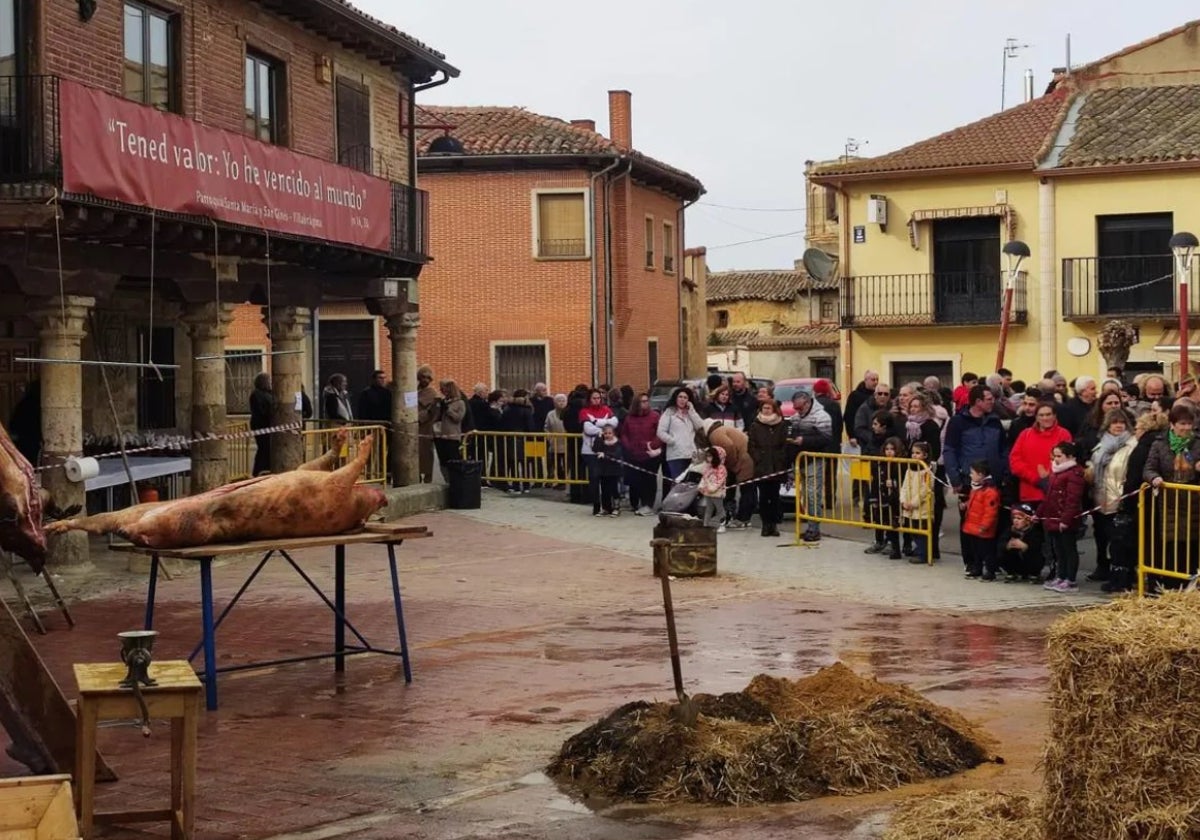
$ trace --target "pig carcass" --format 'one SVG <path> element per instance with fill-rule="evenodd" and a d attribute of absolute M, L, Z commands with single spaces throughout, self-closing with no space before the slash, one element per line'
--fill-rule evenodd
<path fill-rule="evenodd" d="M 59 521 L 46 526 L 47 533 L 55 534 L 77 529 L 92 534 L 115 533 L 142 547 L 167 549 L 256 540 L 336 535 L 362 527 L 368 517 L 386 505 L 386 496 L 381 489 L 356 484 L 371 454 L 372 435 L 361 440 L 355 457 L 338 469 L 328 470 L 332 463 L 329 453 L 293 472 L 255 477 L 183 499 L 137 505 L 121 511 Z"/>
<path fill-rule="evenodd" d="M 0 424 L 0 549 L 8 550 L 25 559 L 36 573 L 42 571 L 46 557 L 46 542 L 43 527 L 43 498 L 36 482 L 34 470 L 26 458 L 20 453 L 4 428 Z"/>

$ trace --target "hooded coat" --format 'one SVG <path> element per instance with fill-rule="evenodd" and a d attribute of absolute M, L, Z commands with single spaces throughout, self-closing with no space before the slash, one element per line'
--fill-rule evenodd
<path fill-rule="evenodd" d="M 747 434 L 731 426 L 714 420 L 706 420 L 704 423 L 707 439 L 710 445 L 722 448 L 725 453 L 725 464 L 729 473 L 735 477 L 738 483 L 749 481 L 754 475 L 754 462 L 749 453 L 749 440 Z"/>
<path fill-rule="evenodd" d="M 700 495 L 719 498 L 725 496 L 727 479 L 727 469 L 725 464 L 726 454 L 722 447 L 713 445 L 713 449 L 718 453 L 719 464 L 715 467 L 710 463 L 706 463 L 698 488 Z"/>

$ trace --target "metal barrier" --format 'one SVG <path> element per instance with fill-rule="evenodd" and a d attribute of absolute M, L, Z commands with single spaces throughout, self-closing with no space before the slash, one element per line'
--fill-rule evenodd
<path fill-rule="evenodd" d="M 929 465 L 915 459 L 826 453 L 802 452 L 797 456 L 794 467 L 796 542 L 800 543 L 804 523 L 811 522 L 848 526 L 924 537 L 926 561 L 932 565 L 934 493 L 939 490 Z M 901 499 L 911 495 L 919 505 L 925 506 L 929 516 L 917 519 L 901 508 Z M 864 480 L 859 502 L 855 501 L 850 485 Z"/>
<path fill-rule="evenodd" d="M 301 433 L 304 443 L 304 461 L 313 460 L 332 447 L 336 435 L 343 428 L 347 430 L 347 438 L 338 456 L 343 460 L 352 456 L 361 440 L 369 434 L 374 434 L 370 456 L 358 483 L 386 485 L 388 456 L 387 431 L 385 427 L 377 425 L 350 425 L 348 426 L 306 430 Z"/>
<path fill-rule="evenodd" d="M 227 441 L 227 468 L 230 481 L 238 481 L 251 477 L 255 450 L 255 443 L 253 438 L 247 436 Z M 249 420 L 228 421 L 224 430 L 228 434 L 247 434 L 250 430 Z"/>
<path fill-rule="evenodd" d="M 588 480 L 581 450 L 583 435 L 576 433 L 539 433 L 472 431 L 463 436 L 461 447 L 462 459 L 482 462 L 482 479 L 489 482 L 548 485 L 586 485 Z"/>
<path fill-rule="evenodd" d="M 1138 497 L 1138 561 L 1137 578 L 1139 595 L 1145 595 L 1147 575 L 1186 581 L 1194 577 L 1200 569 L 1200 486 L 1165 483 L 1155 490 L 1148 485 L 1143 486 Z"/>

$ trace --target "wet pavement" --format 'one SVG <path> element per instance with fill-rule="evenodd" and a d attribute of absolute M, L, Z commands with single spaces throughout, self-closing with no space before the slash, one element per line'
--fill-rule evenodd
<path fill-rule="evenodd" d="M 539 774 L 564 740 L 623 702 L 672 697 L 659 587 L 650 573 L 649 551 L 616 550 L 585 542 L 565 518 L 549 536 L 543 523 L 496 524 L 448 511 L 416 518 L 436 533 L 399 549 L 414 681 L 406 687 L 397 660 L 378 656 L 352 657 L 340 679 L 328 660 L 222 676 L 220 710 L 201 719 L 197 837 L 207 840 L 242 838 L 497 838 L 863 838 L 876 836 L 890 803 L 917 792 L 966 787 L 1031 789 L 1045 725 L 1043 631 L 1064 606 L 1054 599 L 1034 601 L 1036 608 L 976 608 L 956 614 L 818 594 L 800 588 L 794 557 L 771 573 L 724 569 L 718 578 L 681 580 L 674 585 L 685 681 L 690 693 L 740 690 L 756 673 L 798 677 L 839 659 L 862 674 L 904 682 L 975 720 L 998 739 L 1006 763 L 897 792 L 761 808 L 637 806 L 575 802 Z M 271 562 L 217 634 L 220 665 L 324 651 L 331 646 L 333 616 L 286 564 Z M 78 627 L 33 639 L 67 695 L 75 695 L 72 662 L 116 660 L 116 632 L 140 627 L 145 595 L 139 588 L 122 588 L 74 606 Z M 122 778 L 99 789 L 101 808 L 154 807 L 166 794 L 167 727 L 157 723 L 149 740 L 127 725 L 104 729 L 100 747 Z M 366 636 L 383 645 L 396 635 L 384 550 L 378 547 L 348 548 L 348 616 Z M 198 577 L 191 571 L 159 584 L 156 659 L 184 658 L 199 637 Z M 247 559 L 224 564 L 215 571 L 218 604 L 232 596 L 255 562 Z M 331 552 L 316 549 L 295 555 L 318 582 L 331 578 Z M 106 837 L 165 836 L 165 827 L 107 830 Z M 887 575 L 913 572 L 906 568 L 876 567 L 871 574 L 885 587 Z M 629 531 L 649 523 L 624 518 L 606 524 Z M 124 565 L 124 556 L 96 554 L 96 563 Z"/>

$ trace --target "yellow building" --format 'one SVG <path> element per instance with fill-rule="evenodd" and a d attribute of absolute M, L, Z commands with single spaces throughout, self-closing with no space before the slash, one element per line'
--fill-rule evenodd
<path fill-rule="evenodd" d="M 838 319 L 838 282 L 836 278 L 823 282 L 814 281 L 799 267 L 795 270 L 729 271 L 709 274 L 707 286 L 708 344 L 708 367 L 723 370 L 739 370 L 756 377 L 779 379 L 798 377 L 822 377 L 837 381 Z"/>
<path fill-rule="evenodd" d="M 1068 376 L 1104 375 L 1107 365 L 1095 342 L 1098 329 L 1113 318 L 1129 319 L 1139 330 L 1140 340 L 1131 352 L 1127 372 L 1159 370 L 1178 378 L 1178 294 L 1168 242 L 1174 231 L 1200 229 L 1200 21 L 1190 23 L 1089 64 L 1058 72 L 1043 96 L 884 156 L 809 167 L 810 200 L 815 187 L 836 194 L 840 260 L 843 381 L 854 384 L 868 368 L 878 370 L 886 381 L 901 382 L 931 374 L 956 383 L 964 370 L 984 375 L 995 369 L 1004 271 L 1001 249 L 1010 240 L 1023 240 L 1033 252 L 1017 281 L 1005 365 L 1020 379 L 1035 380 L 1052 368 Z M 1191 281 L 1190 318 L 1200 328 L 1199 259 Z M 1200 362 L 1200 330 L 1192 330 L 1188 342 Z"/>

